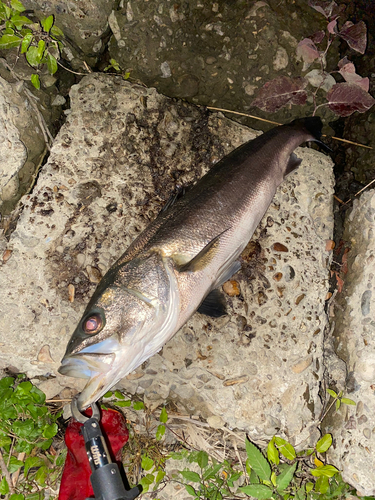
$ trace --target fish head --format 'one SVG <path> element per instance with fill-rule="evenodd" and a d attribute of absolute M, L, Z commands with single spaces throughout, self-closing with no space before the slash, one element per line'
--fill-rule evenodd
<path fill-rule="evenodd" d="M 77 403 L 80 410 L 84 409 L 97 400 L 122 378 L 134 370 L 142 363 L 161 348 L 165 341 L 163 337 L 170 309 L 169 296 L 169 281 L 166 273 L 160 273 L 151 281 L 158 289 L 159 294 L 155 296 L 140 289 L 139 280 L 125 279 L 126 283 L 120 277 L 114 280 L 107 276 L 103 277 L 103 283 L 98 286 L 69 342 L 59 370 L 62 375 L 88 379 L 87 384 L 79 395 Z M 146 287 L 150 278 L 145 277 Z"/>

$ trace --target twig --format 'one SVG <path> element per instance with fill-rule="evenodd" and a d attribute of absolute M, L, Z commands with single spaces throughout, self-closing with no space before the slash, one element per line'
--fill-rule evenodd
<path fill-rule="evenodd" d="M 14 489 L 11 477 L 8 469 L 5 463 L 1 450 L 0 451 L 0 467 L 7 481 L 9 488 L 10 493 L 13 494 L 15 493 L 15 489 Z"/>
<path fill-rule="evenodd" d="M 88 73 L 74 72 L 76 71 L 71 70 L 63 65 L 60 61 L 57 60 L 57 64 L 60 66 L 65 70 L 73 74 L 79 75 L 81 76 L 85 76 L 90 73 L 93 72 L 89 69 Z"/>
<path fill-rule="evenodd" d="M 282 125 L 278 122 L 272 121 L 258 117 L 248 114 L 225 109 L 208 106 L 207 105 L 207 109 L 224 112 L 234 114 L 251 118 L 261 121 L 276 125 Z M 372 147 L 354 142 L 349 140 L 347 140 L 333 136 L 328 136 L 324 134 L 321 136 L 325 137 L 329 137 L 332 139 L 350 144 L 358 146 L 369 149 L 373 149 Z"/>
<path fill-rule="evenodd" d="M 18 479 L 20 474 L 21 468 L 20 468 L 12 475 L 13 485 L 15 488 L 17 485 Z M 23 462 L 24 458 L 25 458 L 26 454 L 25 452 L 22 452 L 18 454 L 17 459 Z"/>

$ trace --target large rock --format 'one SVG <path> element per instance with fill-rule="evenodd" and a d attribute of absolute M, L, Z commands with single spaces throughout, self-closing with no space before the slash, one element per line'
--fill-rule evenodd
<path fill-rule="evenodd" d="M 156 215 L 177 185 L 196 181 L 215 161 L 256 134 L 241 125 L 183 102 L 169 99 L 155 91 L 108 76 L 90 74 L 71 90 L 71 112 L 56 139 L 48 162 L 43 168 L 33 192 L 24 202 L 24 210 L 4 252 L 0 294 L 1 366 L 11 365 L 31 375 L 55 374 L 69 338 L 101 276 Z M 327 157 L 311 149 L 300 148 L 297 153 L 303 160 L 301 167 L 280 188 L 256 235 L 243 253 L 243 267 L 228 290 L 228 316 L 215 320 L 196 314 L 165 347 L 120 384 L 130 392 L 141 394 L 152 406 L 170 398 L 189 413 L 204 416 L 215 428 L 224 425 L 245 429 L 253 439 L 266 439 L 276 433 L 287 436 L 296 446 L 308 441 L 321 407 L 318 392 L 323 373 L 322 358 L 323 332 L 327 323 L 324 307 L 327 290 L 330 252 L 326 250 L 326 240 L 332 236 L 332 163 Z M 82 387 L 75 379 L 57 376 L 56 393 L 65 385 Z"/>
<path fill-rule="evenodd" d="M 325 429 L 333 433 L 334 445 L 329 452 L 329 460 L 341 469 L 344 480 L 355 486 L 361 495 L 375 496 L 374 470 L 375 466 L 375 324 L 374 318 L 375 304 L 375 190 L 370 190 L 354 201 L 353 208 L 346 220 L 346 227 L 343 239 L 350 250 L 347 254 L 347 272 L 344 278 L 345 282 L 343 290 L 336 299 L 334 340 L 337 354 L 346 364 L 347 377 L 337 381 L 340 389 L 344 388 L 346 396 L 357 402 L 357 407 L 342 405 L 339 412 L 333 414 Z"/>

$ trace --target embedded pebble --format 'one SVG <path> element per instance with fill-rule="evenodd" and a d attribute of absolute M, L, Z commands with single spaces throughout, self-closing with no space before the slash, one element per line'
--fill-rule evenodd
<path fill-rule="evenodd" d="M 227 295 L 231 296 L 231 297 L 240 295 L 241 292 L 240 291 L 239 283 L 237 281 L 233 280 L 229 280 L 223 284 L 223 290 Z"/>

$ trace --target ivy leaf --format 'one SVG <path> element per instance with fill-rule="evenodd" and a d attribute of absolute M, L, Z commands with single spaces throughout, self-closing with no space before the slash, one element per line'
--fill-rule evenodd
<path fill-rule="evenodd" d="M 144 403 L 141 401 L 137 402 L 134 402 L 133 405 L 134 410 L 141 410 L 145 408 Z"/>
<path fill-rule="evenodd" d="M 337 5 L 335 1 L 319 0 L 309 0 L 308 5 L 317 11 L 322 14 L 328 19 L 331 15 L 335 6 L 337 7 Z"/>
<path fill-rule="evenodd" d="M 195 472 L 191 471 L 179 471 L 180 473 L 186 480 L 194 482 L 200 482 L 201 480 L 199 474 Z"/>
<path fill-rule="evenodd" d="M 19 46 L 21 42 L 21 38 L 15 35 L 11 34 L 4 34 L 0 39 L 0 49 L 7 49 Z"/>
<path fill-rule="evenodd" d="M 255 484 L 257 485 L 250 485 L 242 487 L 239 488 L 239 490 L 248 495 L 257 499 L 262 500 L 270 499 L 272 497 L 273 491 L 272 489 L 265 485 L 259 484 Z"/>
<path fill-rule="evenodd" d="M 40 485 L 44 485 L 48 474 L 48 469 L 45 465 L 41 467 L 40 467 L 36 473 L 35 478 L 36 482 Z"/>
<path fill-rule="evenodd" d="M 254 471 L 259 477 L 262 480 L 270 480 L 271 474 L 271 470 L 270 465 L 260 450 L 252 443 L 246 438 L 246 450 L 250 465 Z"/>
<path fill-rule="evenodd" d="M 151 469 L 154 465 L 154 461 L 150 458 L 148 456 L 144 455 L 142 458 L 141 465 L 143 469 L 147 471 Z"/>
<path fill-rule="evenodd" d="M 114 392 L 116 398 L 121 399 L 125 399 L 125 396 L 118 390 L 116 390 L 115 393 Z"/>
<path fill-rule="evenodd" d="M 294 447 L 289 443 L 285 440 L 279 437 L 275 437 L 275 443 L 278 447 L 281 454 L 286 458 L 290 460 L 294 460 L 296 457 L 296 453 Z"/>
<path fill-rule="evenodd" d="M 127 401 L 118 401 L 114 402 L 115 405 L 121 407 L 130 407 L 131 405 L 131 401 L 129 400 L 125 400 Z"/>
<path fill-rule="evenodd" d="M 347 21 L 341 29 L 338 34 L 341 38 L 345 40 L 351 48 L 360 53 L 364 54 L 366 50 L 367 40 L 367 30 L 366 25 L 362 20 L 355 24 L 354 25 L 351 21 Z"/>
<path fill-rule="evenodd" d="M 280 492 L 286 489 L 292 480 L 297 466 L 297 462 L 287 467 L 278 475 L 276 479 L 277 485 L 277 490 Z"/>
<path fill-rule="evenodd" d="M 304 105 L 307 99 L 307 92 L 303 89 L 307 86 L 307 81 L 301 77 L 290 78 L 285 76 L 280 76 L 268 82 L 260 89 L 256 98 L 253 102 L 252 105 L 257 107 L 266 112 L 274 112 L 280 109 L 287 104 Z"/>
<path fill-rule="evenodd" d="M 14 382 L 14 378 L 12 377 L 5 377 L 0 380 L 0 390 L 2 389 L 6 389 L 12 386 Z"/>
<path fill-rule="evenodd" d="M 270 441 L 268 444 L 267 449 L 267 457 L 269 462 L 274 464 L 277 465 L 279 464 L 279 453 L 274 443 L 275 443 L 275 435 Z"/>
<path fill-rule="evenodd" d="M 166 473 L 164 470 L 159 470 L 156 476 L 155 482 L 158 483 L 165 477 Z"/>
<path fill-rule="evenodd" d="M 11 456 L 9 460 L 8 469 L 10 474 L 12 474 L 22 467 L 25 464 L 20 460 L 16 459 L 15 457 Z"/>
<path fill-rule="evenodd" d="M 22 3 L 18 0 L 11 0 L 11 8 L 15 11 L 19 12 L 23 12 L 25 9 L 25 8 Z"/>
<path fill-rule="evenodd" d="M 10 500 L 24 500 L 25 498 L 23 494 L 12 494 L 9 499 Z M 30 498 L 29 496 L 28 498 Z"/>
<path fill-rule="evenodd" d="M 46 33 L 49 33 L 54 23 L 54 16 L 52 15 L 49 16 L 40 21 L 43 29 Z"/>
<path fill-rule="evenodd" d="M 49 439 L 53 437 L 57 434 L 58 430 L 58 427 L 56 423 L 48 425 L 46 425 L 43 430 L 43 437 Z"/>
<path fill-rule="evenodd" d="M 338 472 L 339 472 L 337 468 L 331 465 L 324 465 L 315 469 L 311 469 L 311 474 L 316 477 L 326 476 L 327 477 L 332 477 Z"/>
<path fill-rule="evenodd" d="M 160 417 L 159 418 L 160 422 L 165 423 L 166 423 L 168 419 L 168 415 L 166 410 L 164 406 L 161 411 Z"/>
<path fill-rule="evenodd" d="M 357 85 L 350 83 L 339 83 L 334 85 L 330 91 L 327 94 L 328 105 L 330 109 L 340 116 L 348 116 L 357 111 L 361 113 L 365 112 L 372 107 L 375 102 L 374 98 L 360 87 Z M 337 405 L 339 401 L 338 399 L 336 403 L 336 407 L 341 405 Z"/>
<path fill-rule="evenodd" d="M 50 74 L 52 75 L 56 72 L 58 68 L 57 61 L 55 57 L 48 53 L 47 56 L 47 67 Z M 122 397 L 123 398 L 124 398 L 123 394 Z"/>
<path fill-rule="evenodd" d="M 330 447 L 332 443 L 332 435 L 330 434 L 326 434 L 317 442 L 316 446 L 316 450 L 320 453 L 323 453 L 327 451 Z"/>

